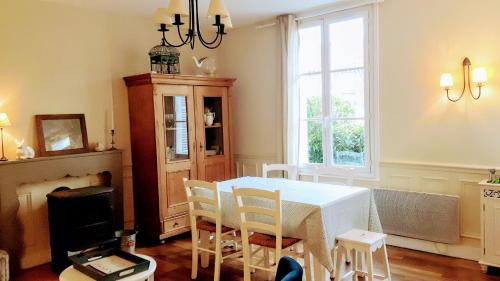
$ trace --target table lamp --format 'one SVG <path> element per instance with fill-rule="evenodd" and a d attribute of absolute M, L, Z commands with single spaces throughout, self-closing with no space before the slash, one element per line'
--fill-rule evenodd
<path fill-rule="evenodd" d="M 0 111 L 0 134 L 1 140 L 2 156 L 0 159 L 0 161 L 7 161 L 9 160 L 5 157 L 4 150 L 3 131 L 4 127 L 12 126 L 11 125 L 11 124 L 7 114 L 5 113 L 1 113 Z"/>

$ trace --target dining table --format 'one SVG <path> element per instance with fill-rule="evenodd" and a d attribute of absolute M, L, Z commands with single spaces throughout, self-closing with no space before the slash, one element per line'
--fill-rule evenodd
<path fill-rule="evenodd" d="M 217 183 L 220 197 L 222 224 L 231 227 L 239 229 L 240 221 L 232 192 L 232 187 L 247 188 L 254 188 L 272 191 L 279 190 L 282 203 L 282 236 L 300 238 L 307 244 L 313 257 L 315 280 L 324 280 L 325 268 L 331 275 L 334 271 L 334 253 L 336 236 L 355 228 L 377 232 L 382 232 L 381 226 L 372 192 L 370 188 L 291 180 L 280 178 L 242 177 L 228 180 Z"/>

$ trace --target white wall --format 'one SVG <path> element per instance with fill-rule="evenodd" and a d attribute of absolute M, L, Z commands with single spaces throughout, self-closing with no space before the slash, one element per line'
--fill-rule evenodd
<path fill-rule="evenodd" d="M 281 114 L 280 108 L 281 104 L 279 96 L 281 75 L 281 56 L 278 26 L 258 30 L 252 26 L 230 30 L 221 47 L 218 51 L 218 58 L 221 69 L 221 75 L 237 78 L 234 90 L 233 110 L 234 138 L 234 153 L 238 156 L 257 156 L 267 158 L 274 161 L 279 161 L 281 148 L 281 122 L 280 118 Z"/>
<path fill-rule="evenodd" d="M 388 0 L 380 5 L 380 86 L 381 161 L 410 161 L 464 165 L 481 165 L 492 167 L 500 167 L 500 133 L 495 122 L 500 119 L 499 103 L 500 78 L 498 74 L 500 70 L 500 38 L 498 34 L 500 2 L 496 0 L 421 0 L 417 1 L 405 0 Z M 483 97 L 477 102 L 467 95 L 464 100 L 454 103 L 447 100 L 444 93 L 439 87 L 439 80 L 441 72 L 452 72 L 455 80 L 454 94 L 458 92 L 462 82 L 461 64 L 465 55 L 471 59 L 473 66 L 486 66 L 490 79 L 484 90 Z"/>

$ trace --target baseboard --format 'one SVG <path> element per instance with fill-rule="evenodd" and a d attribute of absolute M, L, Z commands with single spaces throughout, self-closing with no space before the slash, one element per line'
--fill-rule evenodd
<path fill-rule="evenodd" d="M 389 245 L 415 250 L 437 254 L 447 256 L 471 260 L 478 261 L 481 255 L 480 241 L 478 239 L 466 238 L 462 238 L 461 244 L 446 244 L 427 241 L 404 237 L 393 235 L 388 235 L 387 244 Z"/>

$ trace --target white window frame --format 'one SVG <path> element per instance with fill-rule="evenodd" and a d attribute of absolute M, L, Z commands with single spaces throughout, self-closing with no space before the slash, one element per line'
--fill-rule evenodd
<path fill-rule="evenodd" d="M 322 29 L 322 67 L 321 71 L 323 87 L 322 86 L 323 124 L 323 144 L 324 164 L 300 164 L 300 169 L 301 173 L 310 174 L 315 174 L 338 176 L 345 176 L 348 169 L 350 175 L 357 178 L 374 179 L 378 179 L 379 148 L 378 101 L 378 68 L 378 6 L 375 4 L 330 13 L 299 20 L 299 29 L 304 28 L 321 25 Z M 364 68 L 365 88 L 364 92 L 365 118 L 365 167 L 333 165 L 332 142 L 331 125 L 334 120 L 331 116 L 330 93 L 330 75 L 333 71 L 330 70 L 329 35 L 329 24 L 354 18 L 359 18 L 360 16 L 364 18 L 365 30 L 365 37 L 364 41 L 365 47 Z M 303 120 L 302 115 L 299 119 Z"/>

